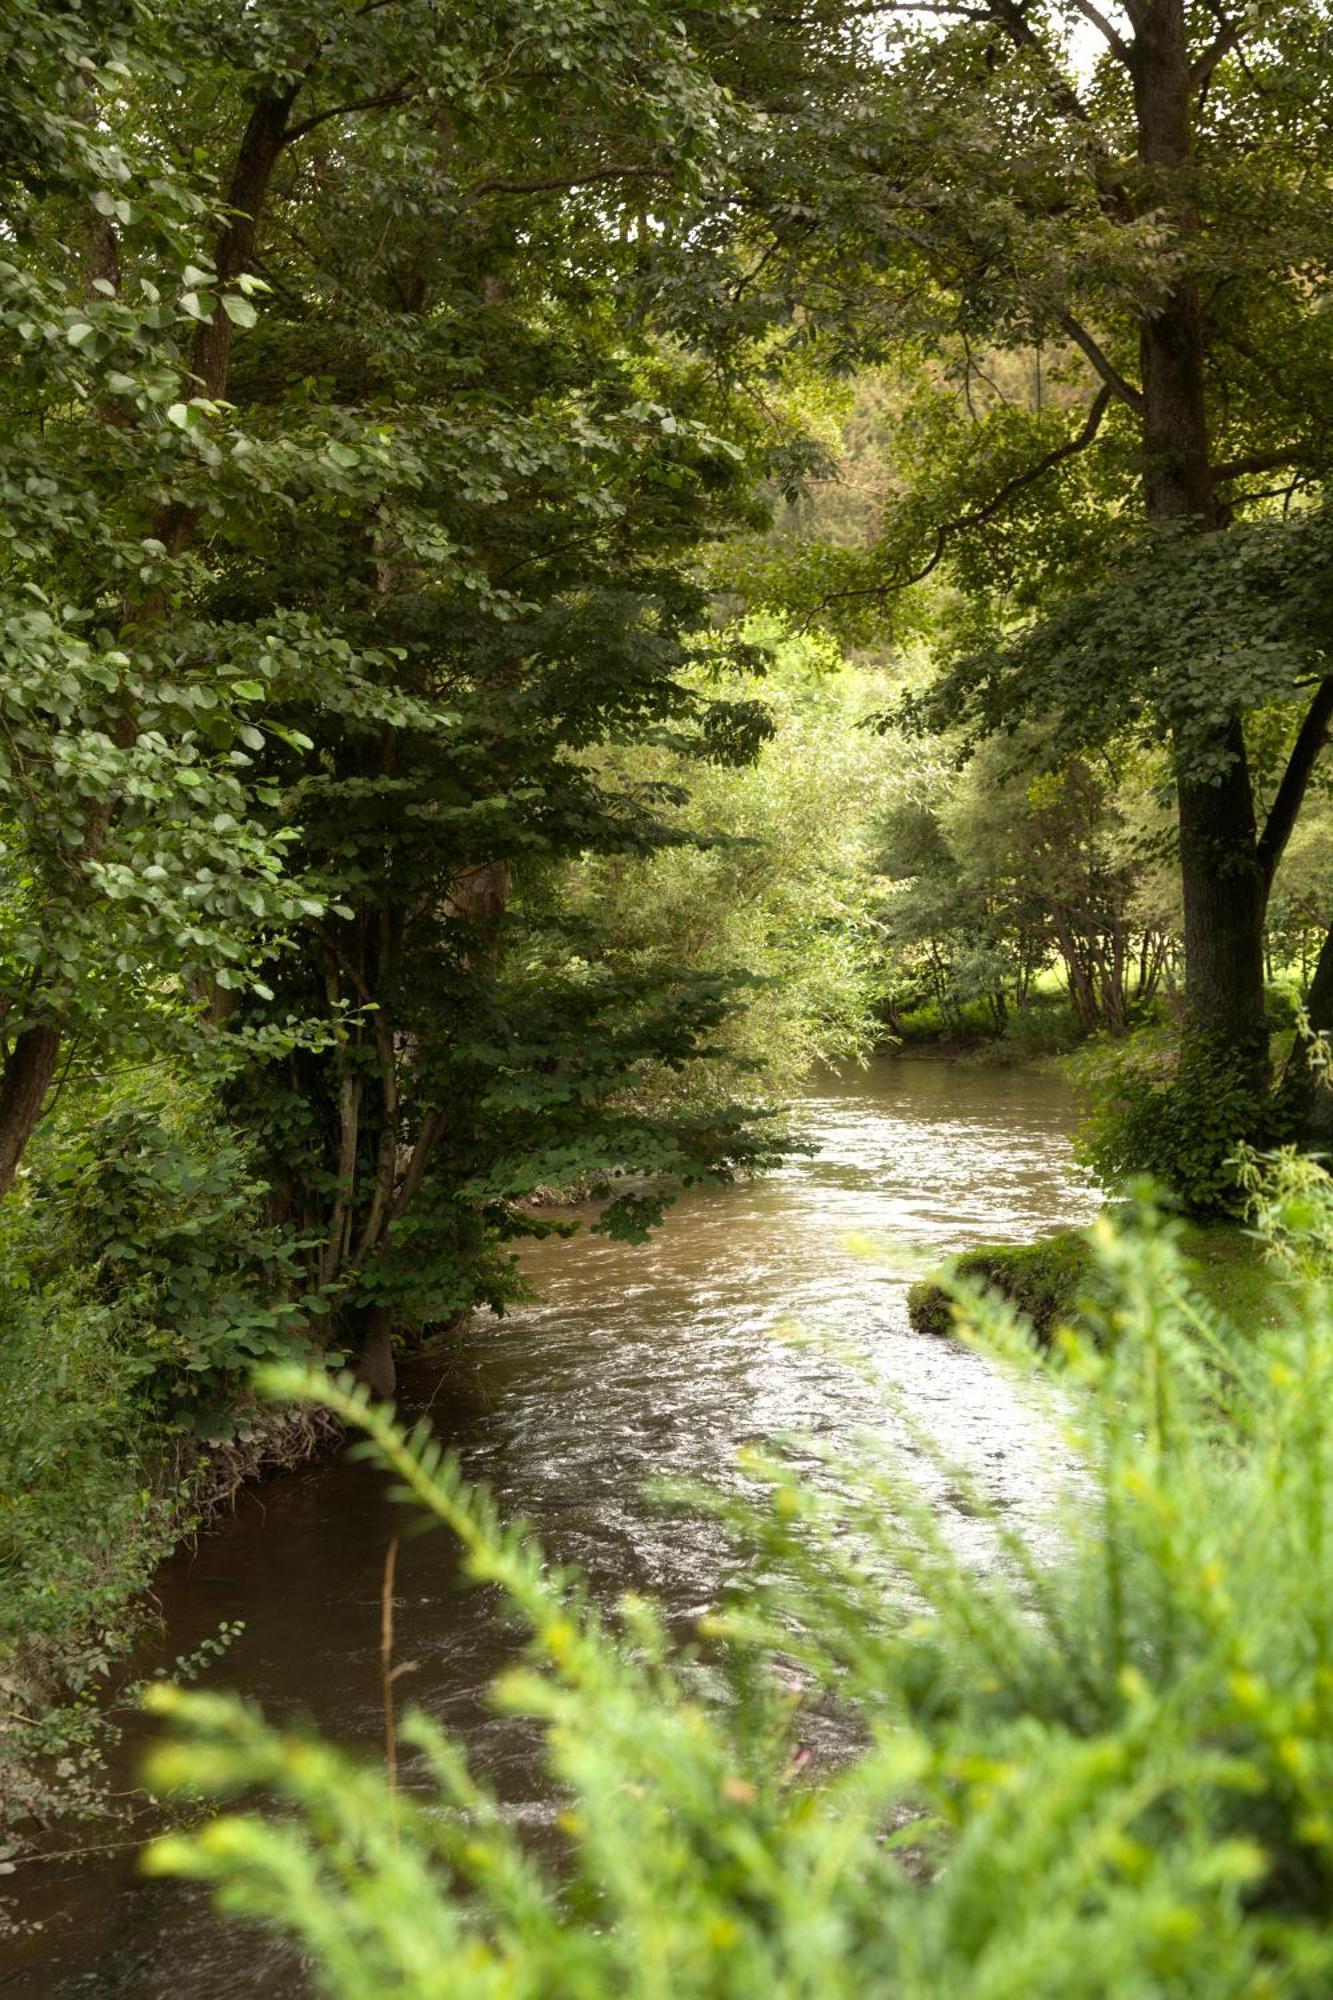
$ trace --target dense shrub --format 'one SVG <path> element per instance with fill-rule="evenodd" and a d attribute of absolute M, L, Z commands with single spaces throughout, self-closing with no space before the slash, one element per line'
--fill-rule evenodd
<path fill-rule="evenodd" d="M 255 1402 L 249 1383 L 255 1361 L 305 1353 L 291 1243 L 255 1220 L 264 1193 L 235 1139 L 211 1113 L 206 1098 L 140 1085 L 131 1092 L 108 1084 L 68 1102 L 43 1136 L 18 1191 L 0 1206 L 0 1691 L 0 1840 L 59 1815 L 97 1813 L 105 1806 L 104 1753 L 114 1729 L 101 1696 L 143 1619 L 143 1595 L 155 1567 L 196 1520 L 216 1482 L 226 1484 L 228 1446 L 234 1478 L 270 1454 L 291 1454 L 298 1429 Z M 240 1432 L 248 1435 L 243 1458 L 231 1446 Z"/>
<path fill-rule="evenodd" d="M 0 1410 L 0 1651 L 21 1636 L 32 1646 L 66 1626 L 74 1610 L 98 1623 L 113 1646 L 124 1595 L 143 1581 L 157 1541 L 150 1526 L 142 1537 L 131 1531 L 138 1516 L 154 1512 L 143 1490 L 148 1452 L 156 1439 L 137 1397 L 136 1368 L 116 1344 L 113 1317 L 71 1278 L 60 1284 L 36 1282 L 15 1239 L 14 1211 L 6 1208 L 0 1254 Z"/>
<path fill-rule="evenodd" d="M 156 1781 L 233 1793 L 261 1784 L 288 1802 L 280 1820 L 240 1813 L 157 1845 L 151 1867 L 217 1880 L 227 1905 L 293 1931 L 313 1957 L 322 1991 L 350 2000 L 488 1995 L 667 1996 L 1064 2000 L 1070 1995 L 1324 1996 L 1333 1977 L 1333 1705 L 1333 1540 L 1326 1531 L 1333 1492 L 1333 1295 L 1318 1269 L 1333 1238 L 1333 1200 L 1316 1168 L 1287 1160 L 1266 1196 L 1268 1238 L 1289 1279 L 1280 1324 L 1254 1332 L 1225 1323 L 1192 1291 L 1171 1226 L 1094 1231 L 1104 1302 L 1047 1357 L 995 1298 L 969 1300 L 975 1335 L 1026 1380 L 1072 1452 L 1057 1549 L 1016 1529 L 954 1474 L 992 1530 L 990 1554 L 961 1552 L 925 1503 L 911 1459 L 831 1464 L 827 1481 L 751 1456 L 752 1499 L 712 1504 L 750 1548 L 750 1586 L 703 1625 L 708 1658 L 672 1649 L 650 1607 L 629 1601 L 610 1627 L 420 1432 L 408 1441 L 346 1389 L 331 1400 L 365 1427 L 404 1487 L 459 1535 L 471 1577 L 502 1588 L 530 1634 L 528 1664 L 501 1683 L 496 1699 L 539 1719 L 566 1803 L 564 1858 L 537 1860 L 437 1726 L 418 1715 L 403 1726 L 423 1789 L 393 1795 L 381 1776 L 309 1737 L 281 1736 L 232 1697 L 164 1691 L 154 1704 L 175 1718 L 178 1738 L 155 1758 Z M 802 1772 L 807 1716 L 831 1704 L 851 1722 L 859 1748 L 838 1772 Z M 291 1373 L 275 1384 L 288 1393 L 323 1393 Z"/>
<path fill-rule="evenodd" d="M 243 1420 L 250 1374 L 259 1362 L 290 1357 L 305 1346 L 304 1276 L 291 1235 L 261 1222 L 269 1189 L 255 1173 L 244 1145 L 201 1093 L 167 1093 L 101 1106 L 84 1103 L 79 1123 L 39 1154 L 41 1172 L 34 1191 L 35 1221 L 59 1243 L 61 1259 L 87 1272 L 124 1374 L 136 1384 L 138 1404 L 169 1426 L 215 1444 L 231 1438 Z"/>
<path fill-rule="evenodd" d="M 1085 1032 L 1067 1000 L 1038 996 L 1009 1014 L 1002 1043 L 1019 1058 L 1029 1059 L 1066 1054 L 1083 1040 Z"/>
<path fill-rule="evenodd" d="M 1275 1034 L 1295 1029 L 1302 1014 L 1304 996 L 1301 987 L 1293 980 L 1269 982 L 1265 988 L 1265 1012 L 1269 1027 Z"/>
<path fill-rule="evenodd" d="M 1145 1173 L 1166 1187 L 1186 1210 L 1201 1215 L 1242 1212 L 1245 1202 L 1236 1160 L 1242 1146 L 1273 1144 L 1282 1139 L 1280 1104 L 1256 1094 L 1242 1057 L 1196 1038 L 1183 1042 L 1169 1031 L 1148 1030 L 1124 1044 L 1098 1044 L 1080 1056 L 1070 1069 L 1086 1111 L 1076 1151 L 1104 1187 L 1114 1189 Z"/>
<path fill-rule="evenodd" d="M 997 1032 L 996 1015 L 990 1003 L 983 999 L 960 1002 L 947 1010 L 934 1000 L 927 1000 L 918 1005 L 894 1012 L 891 1023 L 894 1036 L 906 1046 L 963 1043 L 993 1038 Z"/>
<path fill-rule="evenodd" d="M 130 1638 L 135 1621 L 130 1607 L 179 1531 L 180 1519 L 162 1441 L 140 1402 L 135 1370 L 115 1340 L 114 1316 L 76 1271 L 44 1279 L 35 1274 L 33 1233 L 21 1207 L 9 1202 L 0 1210 L 0 1691 L 0 1846 L 7 1828 L 65 1810 L 88 1810 L 100 1792 L 101 1736 L 90 1697 Z"/>

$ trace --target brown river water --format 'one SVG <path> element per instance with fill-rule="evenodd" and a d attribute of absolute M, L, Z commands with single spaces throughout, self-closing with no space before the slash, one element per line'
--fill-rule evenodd
<path fill-rule="evenodd" d="M 581 1565 L 608 1600 L 627 1589 L 654 1591 L 683 1629 L 733 1581 L 733 1557 L 714 1526 L 655 1509 L 643 1488 L 658 1477 L 730 1478 L 739 1444 L 796 1432 L 833 1447 L 868 1433 L 898 1441 L 963 1545 L 983 1556 L 989 1530 L 912 1438 L 920 1423 L 1008 1514 L 1040 1533 L 1059 1475 L 1058 1443 L 1018 1391 L 988 1360 L 953 1342 L 914 1335 L 906 1321 L 904 1248 L 938 1258 L 982 1240 L 1022 1240 L 1092 1215 L 1098 1202 L 1069 1163 L 1070 1100 L 1058 1080 L 1025 1072 L 888 1060 L 815 1084 L 801 1115 L 818 1153 L 758 1182 L 686 1194 L 649 1244 L 630 1247 L 587 1236 L 529 1245 L 522 1255 L 535 1297 L 500 1321 L 477 1317 L 441 1362 L 415 1369 L 402 1401 L 427 1408 L 471 1476 L 490 1481 L 506 1514 L 530 1520 L 553 1558 Z M 372 1469 L 339 1458 L 272 1480 L 243 1498 L 234 1517 L 164 1566 L 157 1583 L 163 1635 L 144 1651 L 144 1669 L 192 1651 L 224 1621 L 245 1620 L 245 1632 L 205 1678 L 240 1688 L 278 1718 L 306 1720 L 374 1756 L 382 1742 L 378 1650 L 382 1564 L 399 1515 Z M 139 1879 L 131 1845 L 113 1853 L 44 1860 L 5 1884 L 23 1929 L 0 1941 L 0 1994 L 7 2000 L 296 2000 L 311 1990 L 291 1949 L 262 1933 L 215 1917 L 197 1888 Z M 552 1810 L 532 1738 L 522 1724 L 490 1713 L 485 1692 L 514 1646 L 489 1590 L 460 1590 L 450 1543 L 437 1532 L 403 1542 L 396 1589 L 399 1656 L 417 1664 L 399 1690 L 455 1730 L 491 1784 L 537 1834 Z M 845 1352 L 850 1343 L 873 1363 L 873 1374 Z"/>

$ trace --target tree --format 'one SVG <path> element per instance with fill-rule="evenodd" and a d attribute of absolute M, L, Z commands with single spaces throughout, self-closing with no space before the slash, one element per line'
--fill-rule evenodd
<path fill-rule="evenodd" d="M 670 841 L 643 855 L 586 853 L 557 871 L 547 889 L 548 910 L 538 912 L 557 952 L 574 941 L 588 959 L 639 972 L 683 967 L 719 980 L 744 973 L 744 1003 L 720 1028 L 717 1059 L 683 1072 L 660 1072 L 651 1080 L 651 1102 L 720 1105 L 756 1086 L 786 1096 L 800 1089 L 816 1063 L 862 1058 L 881 1032 L 876 1009 L 885 983 L 876 863 L 880 819 L 896 777 L 894 746 L 859 726 L 884 684 L 850 671 L 827 641 L 793 636 L 773 621 L 752 621 L 742 636 L 755 650 L 757 671 L 746 681 L 722 680 L 730 701 L 748 699 L 766 735 L 756 757 L 739 765 L 718 742 L 637 744 L 614 756 L 616 781 L 654 803 Z M 716 697 L 732 636 L 724 631 L 702 644 L 687 683 Z"/>
<path fill-rule="evenodd" d="M 638 1231 L 660 1210 L 662 1194 L 624 1176 L 716 1176 L 774 1156 L 767 1125 L 736 1104 L 634 1117 L 626 1107 L 643 1064 L 686 1065 L 706 1050 L 734 1002 L 720 976 L 661 966 L 648 978 L 566 960 L 533 973 L 512 886 L 584 851 L 642 853 L 672 835 L 650 803 L 599 772 L 592 749 L 656 734 L 745 755 L 750 708 L 681 678 L 709 600 L 690 558 L 704 539 L 760 517 L 767 417 L 671 337 L 677 246 L 744 122 L 671 11 L 644 0 L 449 12 L 411 0 L 371 9 L 331 0 L 318 9 L 177 10 L 163 30 L 191 62 L 148 78 L 124 117 L 195 134 L 202 191 L 223 218 L 194 256 L 182 309 L 195 331 L 162 424 L 175 460 L 148 510 L 133 489 L 123 500 L 127 534 L 152 530 L 154 574 L 133 615 L 154 643 L 236 663 L 262 714 L 245 746 L 261 786 L 247 823 L 256 838 L 285 842 L 301 899 L 258 983 L 198 968 L 236 1117 L 264 1143 L 273 1214 L 305 1243 L 311 1287 L 386 1378 L 389 1327 L 505 1296 L 504 1240 L 523 1224 L 515 1204 L 537 1184 L 584 1174 L 605 1190 L 606 1226 Z"/>
<path fill-rule="evenodd" d="M 1232 561 L 1227 528 L 1267 506 L 1273 475 L 1289 501 L 1318 486 L 1328 465 L 1328 265 L 1309 162 L 1326 156 L 1327 21 L 1305 4 L 1234 14 L 1182 0 L 1129 0 L 1123 9 L 1015 5 L 1002 0 L 865 8 L 856 86 L 840 115 L 826 103 L 802 111 L 805 137 L 766 157 L 769 228 L 753 231 L 766 282 L 802 299 L 801 337 L 844 358 L 915 350 L 930 367 L 930 420 L 899 431 L 903 491 L 869 552 L 830 551 L 810 571 L 805 601 L 828 615 L 880 604 L 931 576 L 972 595 L 971 631 L 999 631 L 1114 577 L 1146 542 L 1136 573 L 1160 635 L 1184 590 L 1195 630 L 1212 620 L 1211 645 L 1169 673 L 1121 639 L 1121 681 L 1173 745 L 1190 1017 L 1194 1032 L 1258 1081 L 1267 1070 L 1263 1019 L 1263 924 L 1266 895 L 1333 710 L 1319 629 L 1285 633 L 1285 697 L 1302 705 L 1293 715 L 1289 760 L 1262 828 L 1244 721 L 1273 608 L 1247 554 Z M 987 357 L 1049 357 L 1060 396 L 1016 401 L 986 389 Z M 1069 698 L 1069 685 L 1020 683 L 1002 646 L 989 652 L 990 713 Z M 1104 719 L 1075 695 L 1087 741 Z M 939 708 L 957 713 L 958 681 L 946 677 Z M 1225 546 L 1197 561 L 1188 545 L 1202 536 Z"/>
<path fill-rule="evenodd" d="M 897 880 L 884 916 L 890 939 L 911 966 L 924 967 L 937 1000 L 958 1027 L 960 1002 L 987 997 L 997 1029 L 1003 1027 L 1010 1001 L 1022 1007 L 1038 975 L 1054 962 L 1064 971 L 1073 1015 L 1082 1031 L 1122 1033 L 1157 993 L 1165 967 L 1175 912 L 1164 897 L 1153 857 L 1160 838 L 1148 775 L 1139 761 L 1113 775 L 1076 755 L 1056 761 L 1038 733 L 1028 730 L 1015 740 L 987 742 L 960 772 L 949 741 L 905 746 L 913 773 L 889 821 L 884 870 Z"/>
<path fill-rule="evenodd" d="M 199 516 L 198 476 L 219 470 L 223 454 L 198 428 L 209 401 L 189 400 L 190 348 L 212 338 L 212 376 L 198 386 L 220 395 L 231 328 L 254 318 L 239 263 L 214 295 L 190 262 L 197 233 L 221 224 L 212 190 L 195 187 L 131 113 L 132 90 L 162 81 L 164 53 L 140 14 L 114 5 L 71 11 L 22 1 L 0 27 L 6 98 L 0 169 L 0 345 L 6 373 L 0 451 L 0 829 L 3 845 L 0 1011 L 5 1039 L 0 1089 L 0 1194 L 10 1186 L 61 1060 L 138 1053 L 182 1030 L 203 981 L 262 979 L 261 964 L 285 926 L 317 903 L 283 872 L 288 833 L 261 822 L 265 789 L 252 762 L 262 634 L 197 619 L 186 527 Z"/>

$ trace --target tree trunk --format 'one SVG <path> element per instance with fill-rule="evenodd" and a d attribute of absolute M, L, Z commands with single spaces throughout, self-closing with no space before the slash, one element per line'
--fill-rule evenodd
<path fill-rule="evenodd" d="M 60 1029 L 48 1024 L 34 1024 L 18 1034 L 0 1076 L 0 1197 L 9 1192 L 28 1141 L 42 1113 L 57 1064 L 61 1043 Z"/>
<path fill-rule="evenodd" d="M 355 1371 L 357 1379 L 368 1386 L 376 1397 L 387 1398 L 393 1394 L 396 1384 L 396 1367 L 393 1350 L 392 1326 L 389 1314 L 385 1308 L 376 1305 L 364 1313 L 360 1356 Z"/>
<path fill-rule="evenodd" d="M 1219 1046 L 1245 1055 L 1257 1086 L 1268 1077 L 1264 1042 L 1264 921 L 1266 893 L 1256 850 L 1253 798 L 1239 719 L 1231 724 L 1233 764 L 1219 785 L 1180 782 L 1178 788 L 1188 1028 Z"/>
<path fill-rule="evenodd" d="M 1199 782 L 1176 750 L 1185 945 L 1187 1030 L 1240 1059 L 1257 1088 L 1268 1080 L 1264 1041 L 1263 927 L 1266 893 L 1258 858 L 1253 798 L 1240 718 L 1237 714 L 1218 724 L 1207 747 L 1224 771 L 1219 783 Z M 1203 533 L 1222 526 L 1211 472 L 1203 320 L 1196 282 L 1186 275 L 1140 326 L 1145 507 L 1150 523 L 1187 522 Z M 1133 69 L 1139 159 L 1156 185 L 1149 188 L 1184 239 L 1196 233 L 1198 221 L 1183 183 L 1191 162 L 1192 81 L 1183 0 L 1153 0 L 1143 10 L 1134 44 Z"/>

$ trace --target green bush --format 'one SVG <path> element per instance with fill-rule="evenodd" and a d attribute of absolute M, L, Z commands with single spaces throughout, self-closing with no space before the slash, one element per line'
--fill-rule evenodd
<path fill-rule="evenodd" d="M 1286 982 L 1269 982 L 1265 988 L 1265 1011 L 1269 1028 L 1276 1033 L 1295 1030 L 1303 1008 L 1303 997 L 1299 987 L 1294 981 Z"/>
<path fill-rule="evenodd" d="M 242 1142 L 204 1100 L 168 1095 L 159 1102 L 114 1102 L 97 1116 L 87 1104 L 75 1132 L 47 1151 L 36 1195 L 38 1218 L 60 1241 L 62 1257 L 87 1270 L 107 1311 L 110 1334 L 143 1405 L 169 1425 L 213 1444 L 232 1438 L 249 1396 L 249 1377 L 258 1362 L 287 1358 L 304 1346 L 306 1300 L 297 1246 L 289 1234 L 260 1222 L 269 1188 L 254 1173 Z"/>
<path fill-rule="evenodd" d="M 946 1011 L 938 1002 L 931 1000 L 895 1013 L 892 1023 L 893 1036 L 906 1046 L 991 1040 L 997 1035 L 994 1011 L 986 1000 L 964 1001 Z"/>
<path fill-rule="evenodd" d="M 561 1858 L 537 1857 L 436 1725 L 416 1714 L 401 1733 L 418 1760 L 409 1793 L 314 1738 L 278 1734 L 235 1698 L 164 1690 L 153 1702 L 177 1727 L 153 1761 L 154 1783 L 236 1794 L 261 1785 L 287 1802 L 278 1819 L 242 1810 L 151 1849 L 150 1868 L 215 1880 L 226 1906 L 293 1932 L 312 1956 L 321 1990 L 345 2000 L 579 1996 L 941 2000 L 1068 2000 L 1068 1996 L 1320 1997 L 1333 1979 L 1333 1535 L 1333 1293 L 1322 1273 L 1333 1230 L 1329 1184 L 1306 1162 L 1286 1160 L 1265 1194 L 1269 1238 L 1290 1279 L 1280 1324 L 1253 1332 L 1220 1320 L 1192 1289 L 1171 1225 L 1093 1231 L 1103 1302 L 1047 1356 L 994 1296 L 968 1301 L 975 1337 L 1019 1374 L 1073 1454 L 1057 1543 L 1029 1539 L 954 1472 L 992 1533 L 991 1557 L 959 1547 L 925 1503 L 914 1457 L 831 1463 L 827 1479 L 751 1454 L 750 1497 L 709 1503 L 748 1549 L 750 1584 L 700 1628 L 704 1652 L 674 1649 L 650 1606 L 627 1600 L 613 1625 L 418 1432 L 407 1441 L 356 1393 L 286 1372 L 271 1386 L 324 1399 L 363 1427 L 404 1488 L 457 1533 L 473 1580 L 502 1589 L 529 1634 L 527 1661 L 497 1687 L 497 1701 L 538 1719 L 565 1803 Z M 804 1771 L 807 1718 L 834 1707 L 859 1746 L 840 1770 Z"/>
<path fill-rule="evenodd" d="M 134 1521 L 156 1511 L 145 1490 L 148 1459 L 160 1442 L 137 1397 L 136 1368 L 115 1342 L 113 1314 L 81 1292 L 77 1282 L 38 1284 L 14 1240 L 13 1210 L 0 1211 L 0 1324 L 0 1579 L 0 1650 L 23 1639 L 32 1645 L 67 1628 L 73 1612 L 95 1623 L 113 1648 L 124 1597 L 145 1582 L 151 1563 L 163 1550 L 150 1525 L 143 1536 L 132 1532 Z"/>
<path fill-rule="evenodd" d="M 1038 998 L 1011 1012 L 1006 1024 L 1002 1043 L 1023 1060 L 1067 1054 L 1084 1038 L 1084 1032 L 1072 1008 L 1063 1000 L 1052 1002 Z"/>
<path fill-rule="evenodd" d="M 0 1691 L 0 1837 L 21 1822 L 48 1821 L 59 1812 L 91 1812 L 101 1795 L 103 1732 L 92 1697 L 133 1635 L 138 1619 L 131 1606 L 180 1532 L 180 1517 L 160 1434 L 141 1403 L 134 1367 L 116 1342 L 114 1313 L 93 1298 L 77 1270 L 59 1279 L 34 1275 L 32 1221 L 17 1202 L 0 1207 Z"/>
<path fill-rule="evenodd" d="M 288 1446 L 272 1411 L 256 1405 L 249 1381 L 256 1361 L 304 1352 L 294 1245 L 254 1220 L 265 1192 L 233 1138 L 200 1101 L 162 1089 L 129 1102 L 109 1086 L 76 1099 L 35 1151 L 34 1165 L 0 1209 L 0 1691 L 0 1831 L 105 1807 L 104 1752 L 115 1731 L 100 1694 L 143 1622 L 143 1595 L 155 1567 L 196 1520 L 215 1469 L 206 1448 L 246 1434 L 244 1469 Z"/>
<path fill-rule="evenodd" d="M 1098 1044 L 1072 1063 L 1070 1070 L 1086 1112 L 1075 1148 L 1080 1159 L 1107 1189 L 1115 1189 L 1144 1174 L 1166 1187 L 1186 1211 L 1200 1215 L 1241 1213 L 1246 1203 L 1237 1164 L 1243 1146 L 1276 1144 L 1282 1137 L 1280 1105 L 1256 1095 L 1241 1057 L 1198 1039 L 1182 1041 L 1167 1031 L 1147 1030 L 1123 1044 Z"/>

